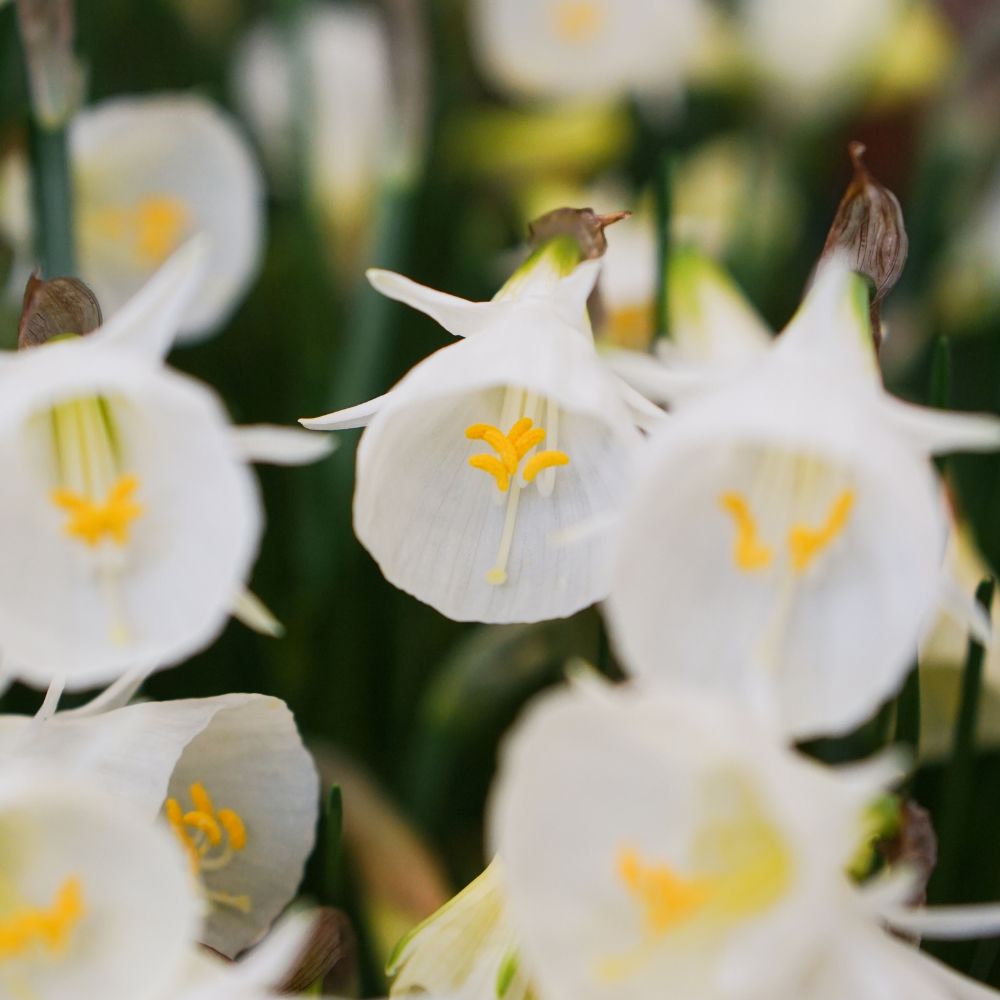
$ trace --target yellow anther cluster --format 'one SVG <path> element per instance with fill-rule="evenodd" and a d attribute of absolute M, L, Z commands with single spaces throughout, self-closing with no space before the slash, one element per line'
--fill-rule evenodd
<path fill-rule="evenodd" d="M 645 928 L 650 935 L 659 935 L 692 918 L 711 897 L 713 888 L 708 879 L 684 879 L 665 865 L 648 866 L 643 864 L 637 852 L 631 848 L 622 848 L 618 854 L 617 871 L 619 877 L 634 896 L 638 905 L 642 908 Z"/>
<path fill-rule="evenodd" d="M 770 547 L 760 542 L 756 523 L 745 499 L 735 492 L 726 492 L 720 499 L 720 504 L 724 510 L 732 516 L 736 527 L 736 539 L 734 544 L 733 557 L 736 564 L 740 569 L 749 572 L 768 567 L 773 560 L 773 553 Z"/>
<path fill-rule="evenodd" d="M 466 428 L 465 435 L 471 440 L 482 440 L 494 450 L 495 455 L 484 453 L 471 456 L 468 461 L 470 466 L 485 472 L 493 477 L 499 490 L 505 493 L 527 452 L 542 442 L 545 437 L 545 429 L 535 426 L 530 418 L 521 417 L 505 435 L 498 427 L 483 423 L 473 424 Z M 525 482 L 531 482 L 545 468 L 568 465 L 570 460 L 566 453 L 558 450 L 547 450 L 535 453 L 524 465 L 522 473 Z"/>
<path fill-rule="evenodd" d="M 79 877 L 70 877 L 62 883 L 51 906 L 47 908 L 22 907 L 8 917 L 0 919 L 0 959 L 20 956 L 37 945 L 55 954 L 66 947 L 70 934 L 85 912 L 82 889 Z"/>
<path fill-rule="evenodd" d="M 788 531 L 787 542 L 792 568 L 797 573 L 804 573 L 816 558 L 829 547 L 844 530 L 854 504 L 854 492 L 846 489 L 835 500 L 823 524 L 818 529 L 796 522 Z M 736 492 L 726 492 L 720 497 L 719 504 L 733 519 L 736 530 L 733 552 L 733 562 L 746 573 L 768 568 L 773 563 L 773 550 L 760 540 L 757 525 L 746 499 Z"/>
<path fill-rule="evenodd" d="M 165 803 L 165 813 L 170 826 L 186 851 L 194 873 L 217 870 L 225 866 L 231 860 L 233 853 L 244 850 L 247 843 L 247 833 L 243 819 L 236 811 L 226 808 L 216 808 L 208 792 L 199 781 L 188 787 L 193 809 L 185 811 L 176 798 L 168 798 Z"/>
<path fill-rule="evenodd" d="M 556 33 L 565 40 L 576 43 L 586 42 L 595 37 L 602 27 L 605 16 L 601 5 L 593 0 L 556 0 L 553 11 Z"/>
<path fill-rule="evenodd" d="M 103 502 L 96 502 L 66 488 L 58 488 L 51 493 L 52 502 L 70 515 L 65 528 L 69 535 L 92 547 L 109 538 L 119 545 L 128 543 L 130 523 L 144 512 L 142 506 L 133 500 L 133 495 L 139 487 L 139 479 L 133 475 L 123 475 L 118 478 Z"/>
<path fill-rule="evenodd" d="M 130 243 L 141 262 L 148 265 L 159 265 L 179 246 L 188 223 L 190 213 L 184 202 L 177 198 L 167 195 L 151 195 L 128 207 L 110 206 L 94 210 L 90 217 L 90 223 L 101 235 L 118 243 Z"/>

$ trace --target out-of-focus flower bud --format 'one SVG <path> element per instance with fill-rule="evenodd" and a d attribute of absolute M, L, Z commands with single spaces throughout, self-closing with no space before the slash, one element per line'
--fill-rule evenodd
<path fill-rule="evenodd" d="M 16 0 L 20 33 L 27 66 L 34 114 L 39 123 L 48 128 L 60 127 L 66 122 L 78 106 L 82 89 L 82 73 L 73 51 L 75 29 L 74 0 Z"/>
<path fill-rule="evenodd" d="M 584 260 L 597 259 L 604 255 L 608 246 L 604 231 L 606 227 L 631 216 L 630 210 L 599 215 L 590 208 L 577 209 L 564 207 L 549 212 L 532 221 L 529 225 L 529 237 L 533 246 L 539 246 L 556 237 L 567 235 L 573 237 L 578 242 Z"/>
<path fill-rule="evenodd" d="M 901 207 L 895 195 L 873 177 L 863 162 L 865 147 L 860 141 L 849 144 L 849 152 L 854 168 L 854 175 L 839 205 L 825 243 L 822 256 L 843 255 L 850 266 L 872 283 L 871 309 L 872 327 L 877 346 L 880 338 L 879 305 L 896 284 L 904 267 L 908 251 L 908 242 Z"/>
<path fill-rule="evenodd" d="M 46 281 L 33 274 L 26 285 L 18 331 L 18 347 L 22 349 L 43 344 L 56 337 L 71 334 L 82 335 L 92 331 L 102 324 L 101 309 L 93 292 L 81 281 L 75 278 L 61 277 Z"/>

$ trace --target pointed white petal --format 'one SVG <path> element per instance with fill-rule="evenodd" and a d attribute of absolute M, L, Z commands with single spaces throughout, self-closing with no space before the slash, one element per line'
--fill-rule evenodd
<path fill-rule="evenodd" d="M 622 398 L 629 409 L 637 426 L 643 430 L 651 431 L 660 425 L 666 416 L 665 412 L 649 400 L 620 376 L 616 376 L 616 382 Z"/>
<path fill-rule="evenodd" d="M 149 675 L 149 669 L 127 671 L 102 692 L 80 707 L 60 712 L 60 719 L 90 717 L 123 707 L 131 701 Z"/>
<path fill-rule="evenodd" d="M 563 320 L 570 325 L 578 327 L 584 324 L 588 300 L 594 289 L 602 268 L 602 260 L 598 259 L 582 261 L 567 275 L 559 279 L 552 296 L 552 305 Z"/>
<path fill-rule="evenodd" d="M 198 235 L 176 251 L 149 279 L 140 289 L 109 317 L 105 313 L 105 321 L 101 328 L 90 335 L 93 342 L 135 351 L 139 355 L 154 360 L 161 360 L 170 350 L 193 297 L 203 281 L 209 259 L 207 239 Z"/>
<path fill-rule="evenodd" d="M 330 454 L 337 446 L 336 440 L 306 433 L 297 428 L 271 425 L 247 425 L 232 429 L 238 455 L 245 461 L 281 465 L 302 465 L 314 462 Z"/>
<path fill-rule="evenodd" d="M 778 338 L 776 350 L 781 355 L 798 355 L 810 363 L 825 366 L 831 371 L 877 383 L 879 379 L 877 362 L 869 319 L 867 287 L 863 279 L 852 272 L 841 258 L 834 257 L 819 268 L 812 285 L 797 312 Z"/>
<path fill-rule="evenodd" d="M 497 305 L 489 302 L 472 302 L 453 295 L 432 289 L 394 272 L 372 268 L 366 272 L 369 282 L 380 293 L 428 315 L 447 331 L 458 337 L 465 337 L 480 331 L 492 322 L 497 313 Z"/>
<path fill-rule="evenodd" d="M 281 637 L 284 633 L 284 626 L 261 600 L 249 590 L 242 590 L 235 600 L 232 610 L 233 616 L 243 624 L 259 634 L 274 638 Z"/>
<path fill-rule="evenodd" d="M 882 402 L 883 413 L 893 424 L 899 433 L 907 437 L 915 447 L 928 454 L 943 454 L 962 451 L 993 451 L 1000 448 L 1000 419 L 996 415 L 937 410 L 906 403 L 887 395 Z"/>
<path fill-rule="evenodd" d="M 891 926 L 904 933 L 941 940 L 992 937 L 1000 935 L 1000 904 L 970 904 L 965 906 L 932 907 L 921 909 L 898 906 L 884 908 L 881 912 L 883 917 Z"/>
<path fill-rule="evenodd" d="M 366 402 L 321 416 L 310 418 L 300 418 L 299 423 L 311 430 L 339 430 L 366 426 L 389 398 L 390 394 L 386 393 Z"/>

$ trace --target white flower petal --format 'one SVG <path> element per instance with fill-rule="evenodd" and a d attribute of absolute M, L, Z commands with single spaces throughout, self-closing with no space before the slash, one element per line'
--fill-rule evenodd
<path fill-rule="evenodd" d="M 936 602 L 946 523 L 930 465 L 871 422 L 868 399 L 804 377 L 785 385 L 786 372 L 776 368 L 774 376 L 679 408 L 657 436 L 645 458 L 646 471 L 625 511 L 607 617 L 625 668 L 646 679 L 692 684 L 731 699 L 776 700 L 781 726 L 796 737 L 843 731 L 860 723 L 903 681 L 922 629 Z M 793 527 L 822 525 L 846 490 L 853 505 L 841 528 L 807 573 L 792 570 L 789 538 Z M 770 563 L 757 569 L 740 568 L 734 555 L 739 528 L 722 499 L 731 493 L 744 500 L 760 542 L 770 549 Z"/>
<path fill-rule="evenodd" d="M 884 415 L 900 433 L 912 441 L 913 445 L 926 454 L 944 454 L 961 451 L 993 451 L 1000 448 L 1000 418 L 991 414 L 966 413 L 939 410 L 910 404 L 886 395 L 882 403 Z"/>
<path fill-rule="evenodd" d="M 373 288 L 386 297 L 404 303 L 429 316 L 447 331 L 455 336 L 464 337 L 483 329 L 497 312 L 496 304 L 489 302 L 474 302 L 424 286 L 400 274 L 386 270 L 371 268 L 365 273 Z"/>
<path fill-rule="evenodd" d="M 236 599 L 231 610 L 234 617 L 248 627 L 260 634 L 274 638 L 278 638 L 284 634 L 284 626 L 263 602 L 249 590 L 242 590 Z"/>
<path fill-rule="evenodd" d="M 65 949 L 54 958 L 44 947 L 22 957 L 4 957 L 3 992 L 45 1000 L 63 1000 L 67 997 L 100 997 L 109 1000 L 152 1000 L 175 977 L 195 939 L 201 910 L 179 850 L 164 831 L 154 828 L 123 803 L 86 781 L 71 782 L 44 772 L 6 769 L 0 785 L 0 834 L 4 842 L 6 893 L 14 893 L 13 906 L 48 907 L 70 880 L 77 881 L 81 906 L 80 918 L 69 927 Z"/>
<path fill-rule="evenodd" d="M 339 430 L 366 426 L 390 397 L 387 393 L 360 404 L 321 416 L 312 418 L 302 418 L 298 421 L 305 427 L 311 430 Z"/>
<path fill-rule="evenodd" d="M 228 618 L 232 596 L 246 580 L 261 529 L 257 485 L 233 452 L 228 421 L 213 393 L 192 380 L 82 339 L 53 344 L 19 355 L 3 386 L 0 460 L 11 473 L 0 496 L 0 543 L 6 555 L 0 566 L 0 627 L 3 649 L 29 683 L 46 686 L 53 677 L 64 676 L 69 690 L 109 682 L 125 671 L 169 665 L 201 648 L 219 632 Z M 130 525 L 130 539 L 120 547 L 108 540 L 93 548 L 66 532 L 67 515 L 51 498 L 58 481 L 50 409 L 57 403 L 98 396 L 110 401 L 124 472 L 137 476 L 140 514 Z"/>
<path fill-rule="evenodd" d="M 282 465 L 302 465 L 314 462 L 330 454 L 338 444 L 335 440 L 305 433 L 297 428 L 268 425 L 248 425 L 234 428 L 233 433 L 237 452 L 244 461 Z"/>
<path fill-rule="evenodd" d="M 99 329 L 90 334 L 93 342 L 133 351 L 151 360 L 159 360 L 165 357 L 173 343 L 192 298 L 203 281 L 208 263 L 208 245 L 206 237 L 199 235 L 190 240 L 167 260 L 140 289 L 109 317 Z"/>
<path fill-rule="evenodd" d="M 565 616 L 600 598 L 606 591 L 606 553 L 603 539 L 561 548 L 551 546 L 551 535 L 614 508 L 623 494 L 627 455 L 639 437 L 611 379 L 597 361 L 589 338 L 554 321 L 549 312 L 522 307 L 520 325 L 498 327 L 439 351 L 410 371 L 360 441 L 354 511 L 357 536 L 375 557 L 387 579 L 454 619 L 500 622 L 529 621 Z M 569 465 L 556 471 L 554 492 L 546 498 L 534 486 L 520 491 L 508 563 L 508 582 L 498 586 L 485 581 L 486 574 L 496 563 L 512 493 L 500 494 L 490 476 L 468 467 L 467 458 L 483 449 L 465 437 L 465 427 L 478 422 L 500 425 L 507 386 L 518 387 L 558 406 L 558 442 L 550 434 L 543 447 L 560 449 L 570 457 Z M 539 400 L 534 418 L 544 425 L 549 413 Z"/>
<path fill-rule="evenodd" d="M 84 111 L 74 119 L 71 135 L 73 163 L 78 182 L 78 218 L 81 277 L 93 288 L 106 313 L 113 314 L 162 261 L 160 254 L 194 233 L 204 233 L 210 250 L 207 276 L 182 319 L 181 340 L 203 335 L 223 324 L 257 272 L 262 244 L 263 186 L 252 153 L 232 120 L 213 104 L 195 95 L 114 98 Z"/>
<path fill-rule="evenodd" d="M 940 940 L 994 937 L 1000 935 L 1000 904 L 970 904 L 959 906 L 940 906 L 925 908 L 917 908 L 901 906 L 886 907 L 880 912 L 884 919 L 893 927 L 903 933 Z"/>

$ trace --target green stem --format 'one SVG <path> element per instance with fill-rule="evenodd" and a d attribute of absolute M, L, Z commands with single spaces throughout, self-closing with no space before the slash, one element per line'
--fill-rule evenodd
<path fill-rule="evenodd" d="M 658 280 L 656 301 L 655 326 L 656 337 L 668 337 L 670 333 L 669 270 L 671 247 L 671 239 L 673 168 L 673 160 L 665 155 L 656 176 L 655 195 L 656 226 L 658 257 Z"/>
<path fill-rule="evenodd" d="M 49 127 L 33 121 L 30 133 L 31 172 L 36 256 L 45 278 L 76 275 L 75 254 L 72 175 L 69 159 L 67 130 L 65 126 Z"/>
<path fill-rule="evenodd" d="M 962 848 L 962 832 L 967 823 L 972 796 L 976 732 L 978 719 L 985 651 L 982 645 L 970 638 L 964 669 L 959 709 L 954 732 L 951 758 L 947 770 L 941 818 L 939 862 L 936 880 L 938 888 L 937 898 L 953 902 L 956 897 Z M 988 611 L 993 598 L 994 580 L 990 578 L 980 583 L 976 593 L 976 601 Z"/>
<path fill-rule="evenodd" d="M 896 717 L 895 742 L 911 746 L 915 761 L 919 753 L 919 741 L 921 725 L 920 686 L 919 666 L 915 662 L 897 699 Z"/>

